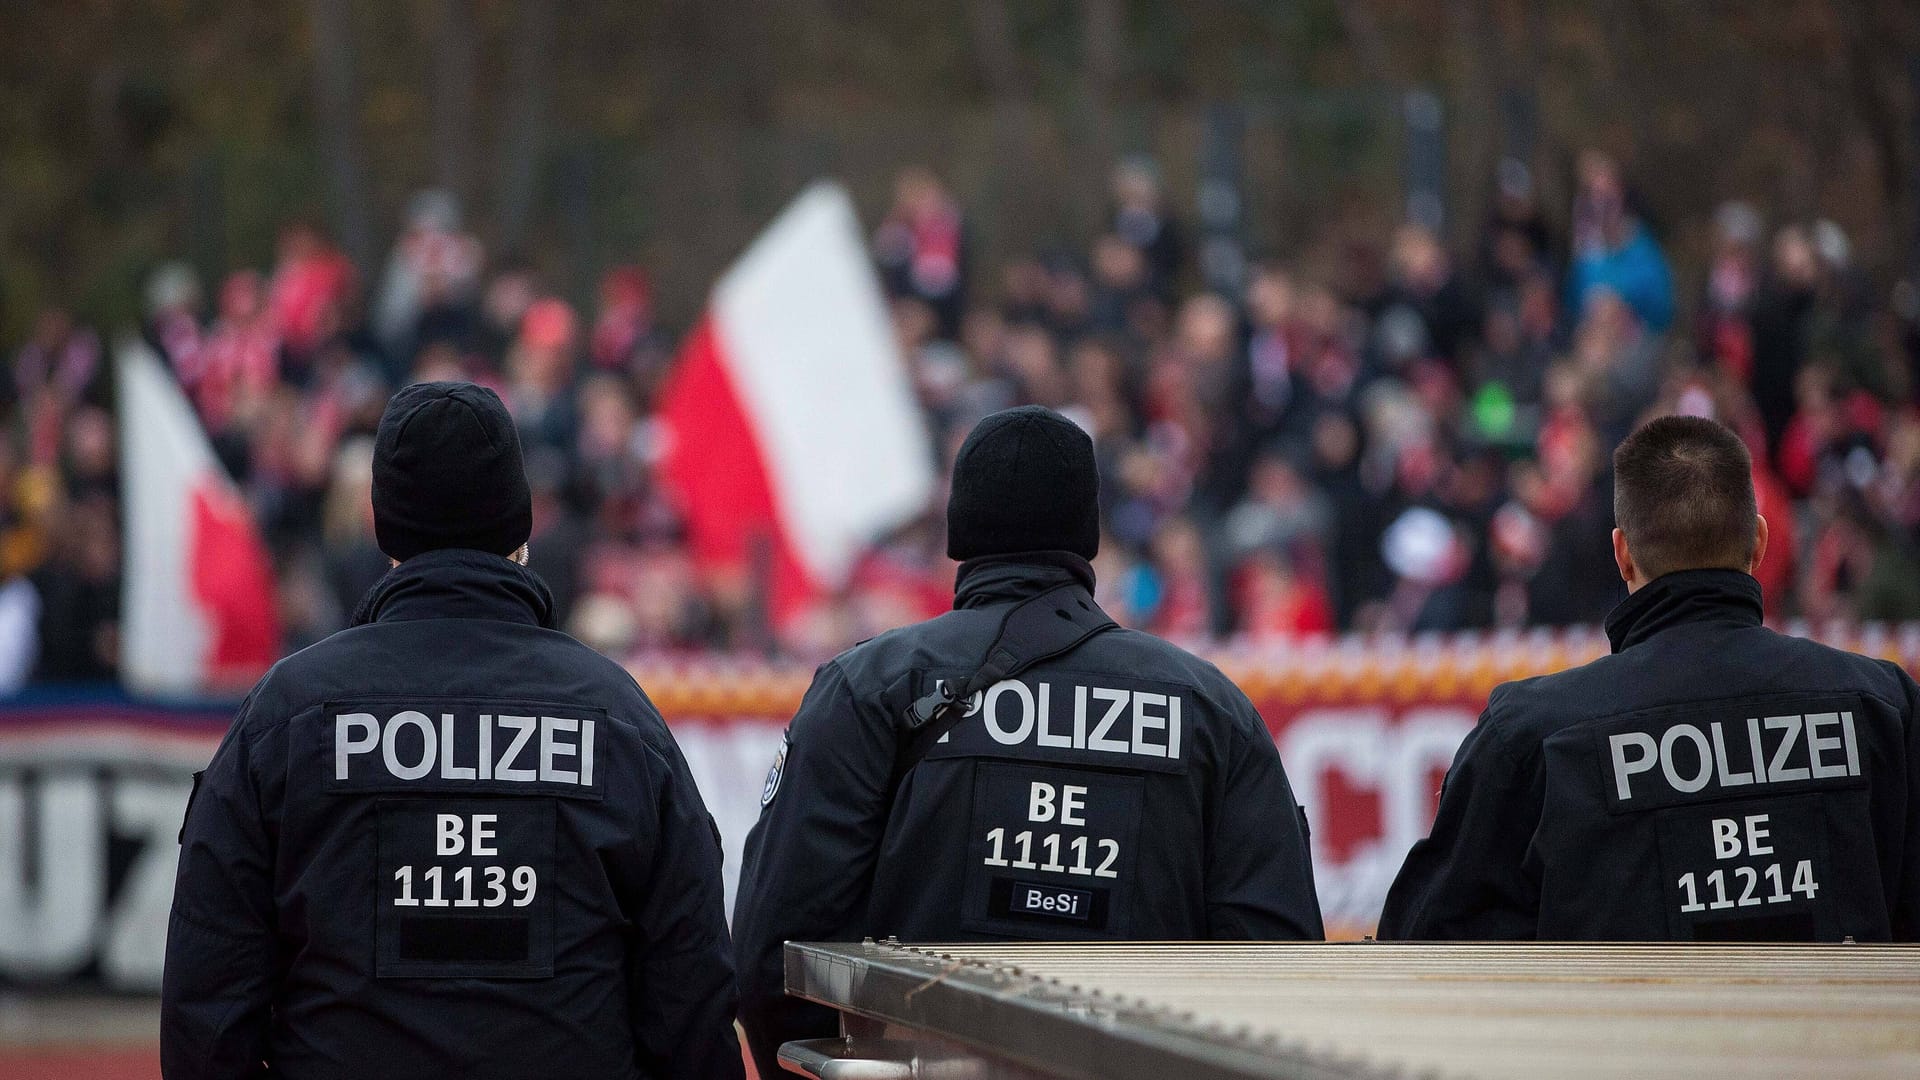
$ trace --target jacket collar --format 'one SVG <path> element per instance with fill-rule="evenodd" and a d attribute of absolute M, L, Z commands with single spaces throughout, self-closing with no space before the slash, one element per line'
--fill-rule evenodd
<path fill-rule="evenodd" d="M 356 608 L 351 624 L 445 618 L 498 620 L 554 628 L 554 604 L 548 588 L 535 574 L 505 557 L 474 550 L 442 549 L 415 556 L 394 567 L 366 595 Z"/>
<path fill-rule="evenodd" d="M 1062 584 L 1078 583 L 1092 593 L 1095 583 L 1094 569 L 1087 560 L 1071 552 L 1049 550 L 979 557 L 961 562 L 956 576 L 954 608 L 959 609 L 980 607 L 995 603 L 1021 600 Z"/>
<path fill-rule="evenodd" d="M 1606 619 L 1605 628 L 1615 654 L 1674 626 L 1702 622 L 1720 622 L 1743 626 L 1760 626 L 1763 620 L 1761 587 L 1756 579 L 1743 572 L 1720 569 L 1674 571 L 1653 580 L 1618 604 Z"/>

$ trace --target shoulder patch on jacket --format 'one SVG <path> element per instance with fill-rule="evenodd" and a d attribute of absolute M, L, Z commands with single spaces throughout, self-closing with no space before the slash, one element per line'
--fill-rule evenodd
<path fill-rule="evenodd" d="M 782 743 L 764 781 L 759 803 L 763 809 L 768 806 L 777 794 L 783 774 L 791 741 L 790 732 L 783 732 Z"/>

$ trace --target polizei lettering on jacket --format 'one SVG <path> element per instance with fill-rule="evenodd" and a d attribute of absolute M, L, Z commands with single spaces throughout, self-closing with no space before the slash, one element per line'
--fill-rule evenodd
<path fill-rule="evenodd" d="M 1182 687 L 1097 676 L 1085 683 L 1066 675 L 1055 679 L 1005 679 L 968 699 L 964 721 L 938 743 L 929 758 L 982 755 L 1107 765 L 1166 772 L 1184 771 L 1190 713 Z"/>
<path fill-rule="evenodd" d="M 384 703 L 328 704 L 322 728 L 328 786 L 334 790 L 451 791 L 455 790 L 542 791 L 598 798 L 606 719 L 604 710 L 547 704 L 436 702 L 403 705 Z"/>
<path fill-rule="evenodd" d="M 1857 786 L 1864 783 L 1856 708 L 1798 709 L 1775 705 L 1770 708 L 1711 707 L 1708 715 L 1687 716 L 1685 711 L 1666 710 L 1656 719 L 1613 726 L 1602 735 L 1602 757 L 1607 798 L 1615 811 L 1630 811 L 1737 796 L 1749 797 L 1814 789 Z"/>

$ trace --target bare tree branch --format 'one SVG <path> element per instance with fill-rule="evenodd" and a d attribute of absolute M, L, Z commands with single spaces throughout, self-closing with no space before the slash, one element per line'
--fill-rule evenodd
<path fill-rule="evenodd" d="M 1027 164 L 1031 145 L 1028 117 L 1030 91 L 1020 65 L 1019 49 L 1005 0 L 971 0 L 966 11 L 975 53 L 992 99 L 995 154 L 999 167 L 990 171 L 987 186 L 989 200 L 1002 220 L 1021 233 L 1038 227 L 1046 216 L 1041 205 L 1047 200 L 1044 193 L 1010 179 L 1016 165 Z"/>

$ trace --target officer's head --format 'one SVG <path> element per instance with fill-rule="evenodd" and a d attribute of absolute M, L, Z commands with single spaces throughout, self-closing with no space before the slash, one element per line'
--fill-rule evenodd
<path fill-rule="evenodd" d="M 1616 527 L 1612 535 L 1616 562 L 1630 592 L 1664 574 L 1687 569 L 1729 569 L 1752 573 L 1765 553 L 1768 524 L 1757 512 L 1749 451 L 1733 432 L 1715 421 L 1699 417 L 1669 416 L 1652 420 L 1628 437 L 1614 453 Z"/>
<path fill-rule="evenodd" d="M 966 438 L 955 460 L 948 512 L 948 555 L 956 560 L 1047 550 L 1070 552 L 1091 560 L 1097 552 L 1099 539 L 1098 478 L 1091 439 L 1081 428 L 1058 413 L 1040 406 L 1023 406 L 995 413 L 982 420 Z"/>
<path fill-rule="evenodd" d="M 372 496 L 376 538 L 382 551 L 397 562 L 428 551 L 450 548 L 470 549 L 522 559 L 531 531 L 531 499 L 515 424 L 498 396 L 489 389 L 465 382 L 433 382 L 408 385 L 392 397 L 381 419 L 375 441 Z"/>

